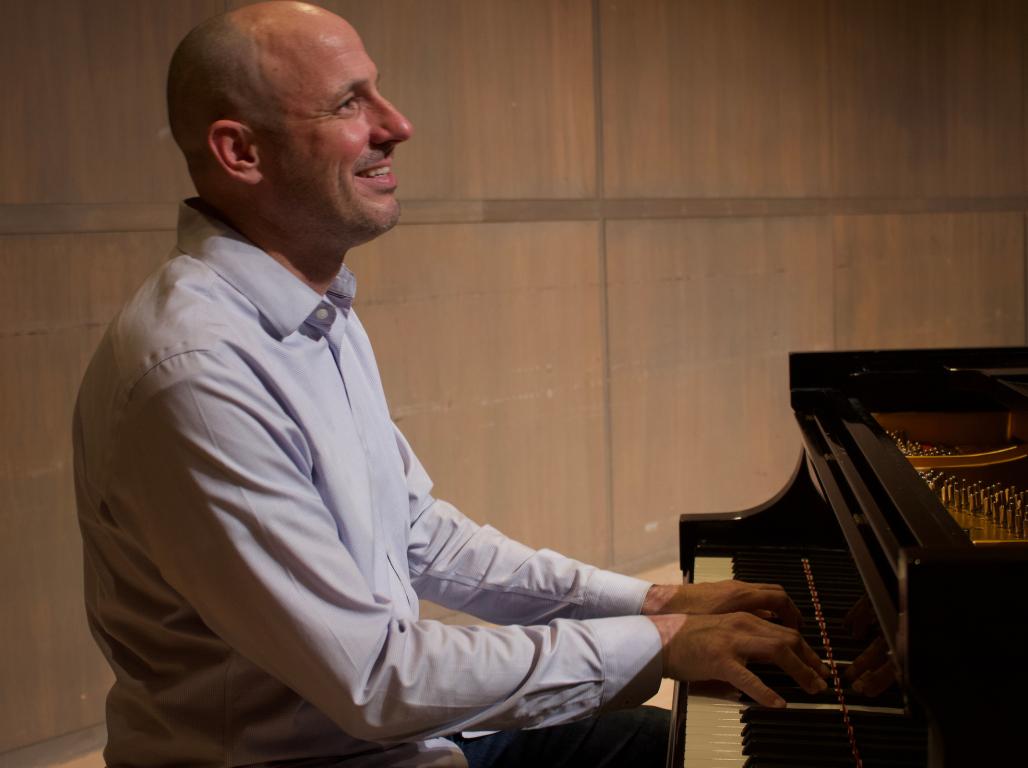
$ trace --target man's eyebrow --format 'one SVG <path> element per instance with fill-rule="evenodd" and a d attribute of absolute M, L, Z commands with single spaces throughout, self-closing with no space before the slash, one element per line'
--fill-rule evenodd
<path fill-rule="evenodd" d="M 370 82 L 368 78 L 360 78 L 346 82 L 335 94 L 333 98 L 335 102 L 341 101 L 350 93 L 357 88 Z M 381 73 L 376 73 L 374 83 L 377 88 L 381 80 Z"/>

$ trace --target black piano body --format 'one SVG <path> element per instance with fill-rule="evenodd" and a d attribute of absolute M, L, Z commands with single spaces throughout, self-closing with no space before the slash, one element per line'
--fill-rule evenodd
<path fill-rule="evenodd" d="M 689 579 L 697 556 L 730 555 L 747 548 L 791 550 L 848 549 L 895 663 L 905 710 L 927 724 L 926 764 L 930 767 L 1028 765 L 1028 746 L 1021 730 L 1028 718 L 1020 704 L 1028 688 L 1028 545 L 1020 493 L 1028 487 L 1028 348 L 996 348 L 857 352 L 797 353 L 790 356 L 790 395 L 805 451 L 790 482 L 775 498 L 751 510 L 724 514 L 683 515 L 680 526 L 681 570 Z M 668 764 L 681 766 L 688 685 L 677 686 Z"/>

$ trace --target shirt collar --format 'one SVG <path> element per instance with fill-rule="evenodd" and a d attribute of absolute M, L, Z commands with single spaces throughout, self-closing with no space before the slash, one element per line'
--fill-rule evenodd
<path fill-rule="evenodd" d="M 268 321 L 280 340 L 294 333 L 316 310 L 325 299 L 264 251 L 216 217 L 203 211 L 203 204 L 197 197 L 180 203 L 178 226 L 178 249 L 204 261 L 220 276 L 247 298 Z M 355 293 L 356 281 L 352 272 L 344 265 L 330 286 L 328 298 L 347 315 Z"/>

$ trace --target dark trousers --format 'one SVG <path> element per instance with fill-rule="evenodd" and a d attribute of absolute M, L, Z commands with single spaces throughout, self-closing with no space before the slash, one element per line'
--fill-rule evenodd
<path fill-rule="evenodd" d="M 505 731 L 474 739 L 450 737 L 463 751 L 471 768 L 618 768 L 622 766 L 633 768 L 661 768 L 665 764 L 669 725 L 669 711 L 653 707 L 640 707 L 635 709 L 616 711 L 565 725 L 533 730 Z"/>

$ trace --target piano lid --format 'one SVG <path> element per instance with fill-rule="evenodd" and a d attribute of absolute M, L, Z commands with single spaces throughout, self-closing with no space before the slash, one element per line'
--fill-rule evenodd
<path fill-rule="evenodd" d="M 853 451 L 858 457 L 840 456 L 841 465 L 860 464 L 861 484 L 871 487 L 868 493 L 890 499 L 871 518 L 888 518 L 882 534 L 893 561 L 903 546 L 958 547 L 968 541 L 979 546 L 1028 542 L 1028 348 L 977 349 L 797 354 L 791 357 L 792 395 L 797 414 L 814 414 L 814 422 L 836 422 L 825 439 L 844 454 Z"/>
<path fill-rule="evenodd" d="M 849 551 L 900 676 L 901 690 L 911 712 L 925 715 L 929 725 L 928 766 L 938 768 L 1024 763 L 1022 692 L 1028 688 L 1028 667 L 1023 662 L 1028 635 L 1020 599 L 1028 577 L 1028 542 L 1016 540 L 1025 523 L 1023 498 L 1018 519 L 1018 498 L 1028 486 L 1024 454 L 1028 439 L 1028 348 L 805 353 L 790 355 L 791 396 L 811 473 L 797 472 L 786 490 L 736 523 L 683 517 L 680 528 L 683 567 L 691 569 L 697 547 L 721 553 L 733 552 L 730 524 L 756 533 L 765 550 L 780 549 L 783 542 L 815 547 L 823 529 L 820 518 L 834 519 Z M 1008 540 L 972 530 L 984 522 L 1007 531 Z"/>

